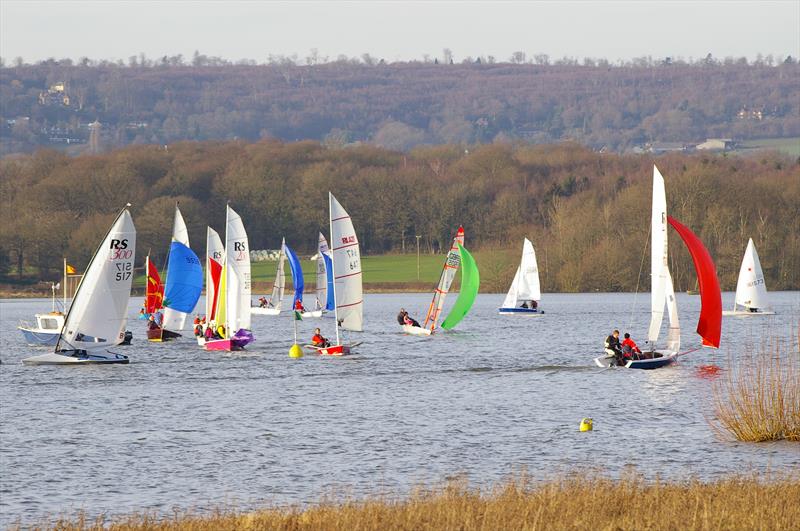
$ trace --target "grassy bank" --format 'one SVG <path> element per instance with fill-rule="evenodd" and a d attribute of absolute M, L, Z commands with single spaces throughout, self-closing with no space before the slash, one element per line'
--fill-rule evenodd
<path fill-rule="evenodd" d="M 198 531 L 225 529 L 247 530 L 266 529 L 297 530 L 428 530 L 589 529 L 602 530 L 635 529 L 666 530 L 759 529 L 783 530 L 796 529 L 800 518 L 800 478 L 783 478 L 765 482 L 754 477 L 736 476 L 705 483 L 696 481 L 674 482 L 648 482 L 637 475 L 620 480 L 574 478 L 557 480 L 537 485 L 524 479 L 511 481 L 485 492 L 470 489 L 462 484 L 451 484 L 439 490 L 419 492 L 403 500 L 381 499 L 329 503 L 324 502 L 308 509 L 290 508 L 267 509 L 246 513 L 224 510 L 208 515 L 177 514 L 161 518 L 151 514 L 138 514 L 111 519 L 101 517 L 93 520 L 83 516 L 53 520 L 24 528 L 70 530 L 165 530 Z"/>
<path fill-rule="evenodd" d="M 444 255 L 420 254 L 418 275 L 417 254 L 387 254 L 385 255 L 361 256 L 364 288 L 367 292 L 393 292 L 400 291 L 409 292 L 432 291 L 439 279 L 444 261 Z M 479 266 L 481 277 L 481 292 L 502 292 L 508 289 L 519 261 L 521 250 L 481 250 L 473 253 Z M 277 262 L 252 262 L 253 295 L 269 294 L 275 277 Z M 31 281 L 24 284 L 0 284 L 0 297 L 50 297 L 50 282 L 35 283 Z M 312 293 L 316 282 L 316 261 L 300 260 L 307 293 Z M 134 279 L 133 288 L 136 293 L 143 293 L 145 282 L 144 274 L 140 274 Z M 286 265 L 287 289 L 292 287 L 291 274 L 288 265 Z M 459 279 L 457 275 L 454 285 L 457 289 Z M 164 280 L 164 271 L 160 273 Z"/>

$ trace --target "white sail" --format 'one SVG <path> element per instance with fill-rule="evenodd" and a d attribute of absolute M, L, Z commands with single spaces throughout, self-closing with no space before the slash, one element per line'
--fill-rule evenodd
<path fill-rule="evenodd" d="M 664 180 L 658 169 L 654 165 L 651 228 L 651 319 L 648 334 L 648 339 L 652 345 L 657 341 L 659 334 L 663 317 L 667 286 L 667 278 L 669 274 L 667 263 L 667 223 L 666 200 Z"/>
<path fill-rule="evenodd" d="M 286 255 L 284 251 L 285 243 L 285 238 L 282 242 L 276 270 L 276 275 L 271 295 L 270 302 L 273 309 L 280 311 L 285 292 L 286 279 L 285 276 L 285 269 Z"/>
<path fill-rule="evenodd" d="M 344 329 L 354 331 L 363 331 L 363 301 L 362 278 L 359 247 L 358 240 L 350 217 L 333 195 L 329 192 L 330 224 L 334 286 L 335 309 L 337 322 Z M 338 326 L 337 328 L 337 343 L 338 341 Z"/>
<path fill-rule="evenodd" d="M 763 273 L 759 258 L 751 237 L 748 242 L 739 273 L 736 292 L 734 310 L 737 305 L 745 307 L 747 309 L 769 309 L 769 304 L 767 298 L 767 291 Z"/>
<path fill-rule="evenodd" d="M 188 314 L 165 306 L 163 314 L 163 320 L 162 327 L 167 330 L 177 331 L 184 330 Z M 187 247 L 190 247 L 189 243 L 188 232 L 185 222 L 177 205 L 176 204 L 173 226 L 172 241 L 181 243 Z M 168 275 L 165 279 L 165 285 L 169 280 Z"/>
<path fill-rule="evenodd" d="M 206 279 L 206 307 L 205 314 L 208 320 L 211 320 L 212 309 L 217 296 L 216 289 L 212 278 L 210 261 L 213 260 L 221 266 L 224 262 L 223 258 L 225 249 L 218 233 L 210 227 L 207 227 L 207 240 L 206 269 L 205 273 Z"/>
<path fill-rule="evenodd" d="M 524 240 L 522 257 L 513 281 L 505 299 L 502 308 L 513 308 L 519 305 L 520 301 L 537 301 L 541 300 L 541 294 L 537 263 L 534 249 L 532 243 L 526 237 Z"/>
<path fill-rule="evenodd" d="M 102 243 L 93 256 L 78 287 L 56 347 L 56 352 L 63 350 L 99 350 L 118 344 L 123 340 L 132 280 L 135 255 L 136 233 L 132 218 L 126 207 L 118 216 Z"/>
<path fill-rule="evenodd" d="M 668 270 L 667 271 L 665 281 L 665 295 L 668 312 L 669 321 L 670 325 L 667 334 L 666 349 L 677 353 L 680 348 L 680 327 L 678 317 L 678 311 L 672 278 Z"/>
<path fill-rule="evenodd" d="M 318 242 L 317 263 L 316 286 L 317 309 L 325 309 L 327 302 L 327 268 L 326 270 L 324 255 L 330 256 L 329 247 L 327 241 L 322 233 L 319 233 Z"/>
<path fill-rule="evenodd" d="M 226 316 L 227 322 L 226 329 L 228 334 L 232 335 L 240 329 L 250 329 L 251 321 L 250 303 L 251 299 L 251 270 L 248 238 L 240 216 L 233 209 L 227 206 L 225 254 L 226 284 Z"/>
<path fill-rule="evenodd" d="M 465 237 L 463 227 L 459 227 L 456 235 L 447 254 L 445 262 L 441 276 L 425 319 L 424 328 L 434 330 L 444 305 L 445 299 L 451 285 L 460 266 L 461 260 L 458 244 L 464 245 L 464 239 Z"/>

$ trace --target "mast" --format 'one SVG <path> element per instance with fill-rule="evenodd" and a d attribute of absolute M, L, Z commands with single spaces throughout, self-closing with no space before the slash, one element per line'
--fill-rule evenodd
<path fill-rule="evenodd" d="M 336 326 L 335 324 L 336 334 L 336 344 L 340 345 L 339 325 L 338 314 L 338 305 L 336 293 L 336 282 L 335 259 L 330 261 L 333 274 L 334 311 Z M 332 206 L 332 193 L 329 191 L 329 228 L 331 237 L 333 240 L 333 229 Z M 331 246 L 335 245 L 332 241 Z"/>
<path fill-rule="evenodd" d="M 63 262 L 63 303 L 65 315 L 67 310 L 66 302 L 67 298 L 67 264 L 66 257 L 64 257 Z"/>

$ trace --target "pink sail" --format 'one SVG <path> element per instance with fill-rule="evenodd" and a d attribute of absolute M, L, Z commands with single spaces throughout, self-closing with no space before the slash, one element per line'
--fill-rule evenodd
<path fill-rule="evenodd" d="M 701 299 L 701 311 L 696 332 L 702 337 L 704 346 L 719 347 L 721 334 L 722 310 L 722 303 L 721 292 L 714 263 L 708 251 L 700 239 L 689 229 L 673 218 L 668 216 L 669 223 L 680 235 L 687 247 L 692 257 L 697 274 Z"/>

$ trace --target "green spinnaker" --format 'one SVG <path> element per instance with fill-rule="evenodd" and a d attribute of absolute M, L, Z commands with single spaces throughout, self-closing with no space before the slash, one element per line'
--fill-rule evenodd
<path fill-rule="evenodd" d="M 448 330 L 456 326 L 467 314 L 473 305 L 479 289 L 480 279 L 478 268 L 474 259 L 470 253 L 460 244 L 458 244 L 459 251 L 461 255 L 461 283 L 459 295 L 452 309 L 442 324 L 441 328 Z"/>

